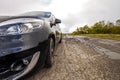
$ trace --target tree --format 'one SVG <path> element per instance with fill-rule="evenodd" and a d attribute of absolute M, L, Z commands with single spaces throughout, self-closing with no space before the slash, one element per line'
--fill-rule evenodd
<path fill-rule="evenodd" d="M 99 33 L 97 34 L 102 33 L 102 30 L 104 26 L 102 22 L 101 21 L 96 23 L 92 26 L 92 32 L 95 33 Z"/>
<path fill-rule="evenodd" d="M 76 29 L 77 30 L 72 33 L 76 34 L 120 34 L 120 25 L 118 26 L 114 25 L 114 23 L 113 22 L 109 22 L 109 20 L 106 24 L 104 21 L 100 21 L 94 24 L 94 25 L 90 27 L 87 25 L 84 26 Z M 117 25 L 120 24 L 120 20 L 118 20 L 116 21 Z"/>
<path fill-rule="evenodd" d="M 116 21 L 116 26 L 120 26 L 120 19 L 119 19 L 117 20 Z"/>
<path fill-rule="evenodd" d="M 85 34 L 88 34 L 89 33 L 89 29 L 88 25 L 85 25 L 82 30 L 83 30 L 84 35 Z"/>
<path fill-rule="evenodd" d="M 109 27 L 113 27 L 114 25 L 114 23 L 109 21 L 108 20 L 107 24 Z"/>

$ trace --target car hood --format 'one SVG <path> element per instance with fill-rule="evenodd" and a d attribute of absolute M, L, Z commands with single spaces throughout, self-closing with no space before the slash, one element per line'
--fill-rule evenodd
<path fill-rule="evenodd" d="M 34 22 L 38 22 L 42 20 L 44 20 L 39 18 L 39 20 L 37 17 L 33 17 L 29 16 L 31 17 L 27 16 L 19 16 L 13 17 L 7 16 L 5 17 L 0 17 L 0 26 L 9 25 L 10 24 L 23 23 Z"/>

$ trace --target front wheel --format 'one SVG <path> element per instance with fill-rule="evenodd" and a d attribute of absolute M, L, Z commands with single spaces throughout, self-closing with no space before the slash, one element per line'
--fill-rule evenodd
<path fill-rule="evenodd" d="M 49 44 L 47 50 L 47 54 L 45 63 L 45 67 L 48 68 L 52 67 L 52 66 L 54 62 L 54 56 L 53 56 L 55 44 L 54 46 L 54 41 L 51 37 L 49 40 Z"/>
<path fill-rule="evenodd" d="M 62 43 L 62 33 L 61 36 L 59 43 Z"/>
<path fill-rule="evenodd" d="M 59 42 L 60 43 L 62 43 L 62 37 Z"/>

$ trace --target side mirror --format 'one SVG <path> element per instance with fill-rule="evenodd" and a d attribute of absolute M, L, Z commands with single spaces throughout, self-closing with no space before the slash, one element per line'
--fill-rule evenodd
<path fill-rule="evenodd" d="M 59 19 L 55 19 L 55 24 L 61 23 L 61 20 Z"/>

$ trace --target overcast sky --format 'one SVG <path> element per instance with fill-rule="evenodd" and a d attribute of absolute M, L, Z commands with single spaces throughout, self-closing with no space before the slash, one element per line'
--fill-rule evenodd
<path fill-rule="evenodd" d="M 120 19 L 120 0 L 0 0 L 0 15 L 13 15 L 23 13 L 29 11 L 50 11 L 55 14 L 54 15 L 62 20 L 63 24 L 61 26 L 63 32 L 71 32 L 75 30 L 78 27 L 88 24 L 88 25 L 92 25 L 96 22 L 101 20 L 112 21 L 117 21 L 115 20 Z"/>

